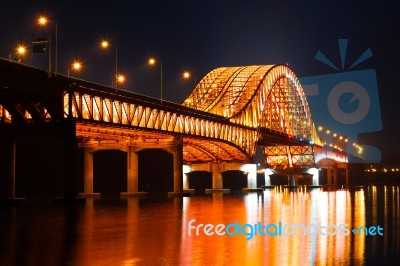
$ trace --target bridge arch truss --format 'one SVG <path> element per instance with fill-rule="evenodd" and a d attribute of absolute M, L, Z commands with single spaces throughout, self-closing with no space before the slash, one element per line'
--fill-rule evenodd
<path fill-rule="evenodd" d="M 215 69 L 206 75 L 199 83 L 183 104 L 189 107 L 222 116 L 232 123 L 256 129 L 258 131 L 257 140 L 267 140 L 272 134 L 282 134 L 290 138 L 296 138 L 302 141 L 306 140 L 307 145 L 322 144 L 318 136 L 304 92 L 297 78 L 289 67 L 282 65 L 255 65 L 242 67 L 223 67 Z M 311 149 L 297 147 L 294 151 L 308 151 L 294 154 L 302 154 L 293 160 L 289 158 L 278 160 L 294 161 L 299 163 L 310 162 Z M 290 147 L 275 147 L 274 150 L 287 151 Z M 264 151 L 268 157 L 272 149 L 268 147 Z M 256 144 L 255 142 L 250 154 L 254 154 Z M 267 146 L 274 146 L 278 144 L 269 142 Z"/>

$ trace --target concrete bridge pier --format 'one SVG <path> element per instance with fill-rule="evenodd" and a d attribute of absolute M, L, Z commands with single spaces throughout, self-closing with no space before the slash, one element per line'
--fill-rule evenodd
<path fill-rule="evenodd" d="M 184 191 L 189 190 L 189 174 L 191 171 L 191 167 L 188 165 L 183 165 L 182 168 L 183 177 L 182 175 L 183 181 L 183 189 Z"/>
<path fill-rule="evenodd" d="M 96 150 L 91 148 L 85 147 L 83 151 L 84 169 L 84 192 L 79 194 L 80 196 L 88 198 L 99 198 L 101 194 L 99 193 L 94 193 L 93 184 L 94 180 L 93 175 L 93 155 Z"/>
<path fill-rule="evenodd" d="M 222 169 L 222 165 L 218 163 L 212 163 L 211 166 L 212 177 L 213 189 L 215 191 L 222 190 L 223 188 L 223 184 Z"/>
<path fill-rule="evenodd" d="M 333 188 L 336 189 L 339 185 L 342 181 L 337 179 L 339 179 L 339 169 L 344 169 L 345 178 L 344 182 L 345 182 L 344 186 L 348 187 L 350 183 L 349 177 L 349 173 L 348 164 L 344 163 L 342 164 L 336 164 L 329 167 L 324 167 L 325 170 L 326 168 L 326 184 L 329 188 Z"/>
<path fill-rule="evenodd" d="M 175 196 L 190 196 L 190 192 L 184 192 L 183 189 L 183 142 L 181 137 L 175 137 L 175 143 L 171 148 L 173 156 L 173 177 L 174 191 L 172 192 L 168 192 L 168 196 L 174 197 Z"/>
<path fill-rule="evenodd" d="M 335 187 L 337 184 L 337 167 L 335 166 L 332 167 L 327 169 L 327 183 L 328 187 Z"/>
<path fill-rule="evenodd" d="M 272 169 L 268 168 L 267 167 L 264 171 L 265 185 L 267 187 L 271 187 L 271 175 L 275 174 L 274 173 Z"/>
<path fill-rule="evenodd" d="M 296 188 L 298 183 L 298 181 L 297 174 L 301 172 L 300 171 L 299 169 L 295 169 L 292 167 L 288 168 L 290 169 L 280 169 L 278 168 L 273 170 L 273 171 L 270 169 L 266 169 L 265 174 L 266 172 L 268 176 L 273 174 L 274 173 L 280 174 L 281 175 L 286 176 L 287 180 L 287 185 L 284 185 L 284 187 L 292 188 Z"/>
<path fill-rule="evenodd" d="M 148 192 L 139 192 L 138 189 L 138 177 L 139 179 L 138 172 L 138 154 L 139 148 L 138 148 L 131 146 L 127 148 L 127 191 L 125 192 L 121 192 L 120 195 L 122 198 L 129 197 L 143 196 L 148 194 Z"/>
<path fill-rule="evenodd" d="M 332 170 L 334 171 L 332 171 L 333 173 L 333 184 L 336 188 L 338 181 L 337 183 L 338 179 L 337 181 L 338 177 L 338 169 L 337 165 L 336 167 L 334 166 Z"/>
<path fill-rule="evenodd" d="M 224 164 L 222 163 L 210 163 L 209 166 L 209 170 L 212 174 L 212 189 L 206 189 L 206 193 L 220 192 L 225 193 L 229 193 L 230 191 L 230 189 L 224 189 L 223 186 L 223 178 L 222 174 L 224 171 Z"/>
<path fill-rule="evenodd" d="M 138 155 L 137 151 L 133 147 L 129 147 L 127 153 L 127 193 L 134 193 L 134 194 L 138 193 Z"/>
<path fill-rule="evenodd" d="M 83 197 L 79 197 L 78 189 L 77 184 L 78 183 L 77 176 L 77 153 L 78 145 L 77 140 L 75 136 L 76 131 L 76 127 L 75 122 L 67 119 L 67 120 L 62 121 L 58 128 L 59 132 L 61 132 L 63 141 L 63 157 L 64 162 L 63 181 L 64 186 L 63 189 L 63 193 L 62 197 L 53 199 L 53 202 L 58 203 L 66 204 L 73 203 L 86 203 L 86 199 Z"/>
<path fill-rule="evenodd" d="M 297 184 L 296 174 L 292 173 L 288 175 L 288 186 L 291 187 L 295 187 Z"/>
<path fill-rule="evenodd" d="M 231 189 L 225 189 L 223 186 L 223 182 L 222 173 L 226 171 L 235 170 L 239 170 L 247 174 L 247 188 L 243 188 L 243 191 L 247 192 L 256 191 L 257 168 L 256 164 L 231 163 L 210 163 L 210 169 L 212 173 L 212 177 L 213 187 L 212 189 L 207 189 L 206 192 L 220 192 L 229 193 Z"/>
<path fill-rule="evenodd" d="M 275 169 L 273 170 L 269 168 L 264 169 L 265 183 L 265 187 L 273 187 L 270 180 L 270 176 L 276 173 L 284 175 L 286 175 L 288 179 L 288 187 L 296 187 L 298 184 L 298 175 L 305 174 L 313 175 L 312 176 L 312 182 L 310 186 L 313 187 L 319 187 L 319 169 L 315 167 L 311 167 L 313 168 L 300 168 L 287 170 L 279 169 Z"/>
<path fill-rule="evenodd" d="M 76 165 L 77 161 L 77 154 L 78 144 L 75 135 L 76 130 L 74 121 L 66 120 L 61 124 L 60 130 L 63 134 L 63 146 L 64 166 L 63 181 L 64 185 L 63 192 L 63 196 L 60 198 L 55 198 L 53 202 L 60 203 L 86 203 L 85 198 L 79 197 L 78 193 L 77 182 L 77 169 Z"/>
<path fill-rule="evenodd" d="M 315 167 L 311 168 L 307 168 L 305 172 L 303 172 L 311 175 L 312 175 L 312 185 L 311 183 L 310 187 L 320 187 L 319 182 L 319 169 Z"/>
<path fill-rule="evenodd" d="M 350 183 L 349 172 L 349 166 L 347 162 L 337 162 L 333 160 L 322 160 L 322 161 L 318 163 L 319 168 L 322 169 L 326 170 L 326 184 L 328 188 L 331 188 L 336 189 L 339 185 L 342 189 L 344 186 L 348 187 Z M 344 171 L 344 179 L 343 181 L 342 171 L 339 175 L 339 169 L 343 169 Z"/>
<path fill-rule="evenodd" d="M 311 185 L 308 186 L 311 187 L 320 187 L 319 184 L 319 169 L 315 167 L 311 167 L 313 168 L 305 168 L 297 170 L 295 174 L 293 174 L 295 182 L 296 183 L 289 183 L 289 185 L 294 186 L 295 186 L 298 184 L 296 176 L 298 174 L 308 174 L 312 176 Z"/>
<path fill-rule="evenodd" d="M 124 197 L 147 195 L 147 192 L 138 192 L 138 148 L 131 146 L 127 148 L 119 149 L 127 153 L 127 192 L 121 192 L 119 196 Z M 83 152 L 84 168 L 84 192 L 79 194 L 81 196 L 87 198 L 101 198 L 101 193 L 94 192 L 94 185 L 93 162 L 93 157 L 95 152 L 106 149 L 107 148 L 97 148 L 85 147 Z"/>
<path fill-rule="evenodd" d="M 223 164 L 221 163 L 201 163 L 199 164 L 183 165 L 183 188 L 184 192 L 193 193 L 191 194 L 195 193 L 195 190 L 190 188 L 189 185 L 189 174 L 194 171 L 204 171 L 212 173 L 212 188 L 210 189 L 206 189 L 206 193 L 215 192 L 220 192 L 229 193 L 230 189 L 224 189 L 223 186 L 223 180 L 222 176 L 223 168 Z"/>
<path fill-rule="evenodd" d="M 248 192 L 259 191 L 263 189 L 257 188 L 257 165 L 255 164 L 245 164 L 240 167 L 240 170 L 246 173 L 247 173 L 247 188 L 243 188 L 244 193 L 245 192 Z"/>
<path fill-rule="evenodd" d="M 336 166 L 339 167 L 337 168 L 344 169 L 345 173 L 345 186 L 348 187 L 349 187 L 350 183 L 349 171 L 349 167 L 347 163 L 340 163 Z"/>
<path fill-rule="evenodd" d="M 25 198 L 16 198 L 15 191 L 16 152 L 16 145 L 15 141 L 11 140 L 6 140 L 3 138 L 0 142 L 0 157 L 2 158 L 0 161 L 0 203 L 14 203 L 23 202 Z"/>

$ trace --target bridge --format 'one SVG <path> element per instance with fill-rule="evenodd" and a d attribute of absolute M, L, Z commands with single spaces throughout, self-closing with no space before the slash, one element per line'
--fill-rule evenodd
<path fill-rule="evenodd" d="M 241 170 L 248 173 L 248 189 L 256 189 L 256 166 L 253 162 L 257 147 L 262 147 L 265 160 L 265 185 L 269 184 L 268 177 L 276 172 L 289 175 L 289 185 L 296 185 L 296 174 L 308 173 L 312 176 L 312 185 L 318 185 L 318 168 L 336 169 L 340 167 L 346 168 L 347 156 L 345 152 L 324 147 L 317 133 L 305 95 L 297 78 L 290 68 L 284 65 L 269 65 L 217 68 L 206 75 L 196 86 L 194 90 L 181 105 L 106 86 L 46 71 L 5 60 L 0 60 L 0 151 L 2 159 L 0 163 L 0 199 L 15 199 L 16 145 L 19 139 L 29 136 L 50 136 L 59 138 L 63 141 L 64 185 L 64 198 L 76 197 L 78 184 L 83 181 L 84 192 L 80 194 L 88 197 L 96 194 L 93 190 L 93 154 L 98 150 L 117 149 L 127 152 L 127 191 L 120 194 L 125 196 L 138 195 L 138 150 L 160 148 L 173 154 L 174 190 L 170 195 L 180 195 L 189 189 L 188 172 L 201 170 L 212 172 L 212 191 L 223 191 L 222 172 L 229 170 Z M 84 171 L 82 180 L 77 180 L 76 175 L 76 149 L 83 149 Z M 329 182 L 334 182 L 337 172 L 333 171 Z"/>

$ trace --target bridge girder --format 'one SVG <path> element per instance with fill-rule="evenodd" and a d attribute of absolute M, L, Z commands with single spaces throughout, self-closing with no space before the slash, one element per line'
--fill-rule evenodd
<path fill-rule="evenodd" d="M 266 157 L 266 165 L 270 167 L 286 168 L 297 167 L 312 167 L 316 165 L 314 155 L 314 146 L 310 145 L 296 146 L 284 146 L 270 146 L 264 147 L 264 153 Z"/>

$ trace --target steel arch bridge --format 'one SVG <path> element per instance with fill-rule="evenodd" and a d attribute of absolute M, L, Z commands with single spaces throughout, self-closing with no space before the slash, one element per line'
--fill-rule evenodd
<path fill-rule="evenodd" d="M 197 85 L 194 90 L 182 105 L 164 101 L 122 90 L 117 91 L 112 88 L 89 82 L 58 75 L 49 77 L 48 72 L 3 60 L 0 65 L 0 120 L 4 123 L 26 123 L 70 120 L 74 121 L 77 138 L 81 139 L 80 147 L 100 147 L 153 146 L 178 140 L 183 142 L 183 159 L 185 163 L 233 161 L 248 162 L 254 157 L 257 145 L 263 146 L 267 164 L 273 166 L 316 165 L 318 156 L 314 148 L 321 145 L 303 90 L 298 80 L 290 68 L 284 65 L 272 65 L 217 68 L 206 75 Z"/>
<path fill-rule="evenodd" d="M 240 67 L 221 67 L 210 72 L 200 81 L 188 98 L 184 101 L 183 105 L 196 109 L 222 116 L 230 122 L 255 129 L 247 138 L 254 140 L 249 148 L 250 157 L 254 155 L 256 145 L 264 146 L 264 153 L 268 164 L 275 166 L 315 165 L 315 155 L 314 145 L 323 145 L 318 135 L 304 92 L 297 78 L 290 68 L 284 65 L 255 65 Z M 297 144 L 290 142 L 297 139 Z"/>

